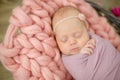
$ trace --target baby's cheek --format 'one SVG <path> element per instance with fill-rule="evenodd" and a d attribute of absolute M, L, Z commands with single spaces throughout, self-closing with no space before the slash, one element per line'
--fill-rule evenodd
<path fill-rule="evenodd" d="M 80 49 L 85 46 L 85 45 L 87 42 L 88 41 L 83 41 L 79 40 L 78 42 L 79 48 L 80 46 Z"/>
<path fill-rule="evenodd" d="M 63 49 L 64 45 L 65 44 L 62 44 L 59 42 L 58 41 L 58 46 L 61 51 L 63 51 L 64 47 Z"/>
<path fill-rule="evenodd" d="M 65 44 L 60 44 L 59 47 L 61 52 L 64 53 L 68 53 L 67 50 L 68 52 L 67 46 L 63 45 Z"/>
<path fill-rule="evenodd" d="M 64 53 L 66 51 L 66 47 L 62 45 L 61 44 L 61 49 Z"/>

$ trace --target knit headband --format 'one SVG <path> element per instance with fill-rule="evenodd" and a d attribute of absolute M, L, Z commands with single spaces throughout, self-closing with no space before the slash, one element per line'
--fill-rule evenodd
<path fill-rule="evenodd" d="M 56 23 L 56 24 L 53 28 L 54 32 L 56 30 L 57 26 L 58 25 L 64 21 L 69 20 L 67 19 L 78 18 L 79 18 L 82 22 L 83 20 L 88 27 L 88 23 L 87 23 L 85 15 L 81 13 L 79 13 L 79 14 L 75 16 L 71 16 L 64 18 Z"/>

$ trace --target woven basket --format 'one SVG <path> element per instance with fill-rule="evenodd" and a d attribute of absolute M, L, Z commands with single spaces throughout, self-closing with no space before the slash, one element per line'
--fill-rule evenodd
<path fill-rule="evenodd" d="M 120 35 L 120 19 L 115 16 L 109 11 L 105 9 L 96 3 L 93 2 L 89 0 L 84 0 L 87 2 L 97 11 L 99 15 L 104 16 L 105 16 L 108 21 L 112 26 L 113 24 L 113 26 L 116 30 L 119 35 Z"/>

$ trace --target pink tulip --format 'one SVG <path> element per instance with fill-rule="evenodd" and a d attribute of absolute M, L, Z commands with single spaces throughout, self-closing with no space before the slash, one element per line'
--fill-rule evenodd
<path fill-rule="evenodd" d="M 120 6 L 112 8 L 112 10 L 111 10 L 113 14 L 117 17 L 120 17 Z"/>

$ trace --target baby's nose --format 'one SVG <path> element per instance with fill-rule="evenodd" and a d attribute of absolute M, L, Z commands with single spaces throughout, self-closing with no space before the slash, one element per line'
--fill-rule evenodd
<path fill-rule="evenodd" d="M 77 43 L 77 40 L 74 38 L 70 38 L 70 45 L 73 45 Z"/>

